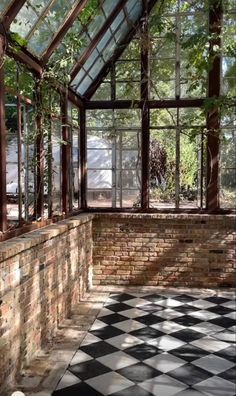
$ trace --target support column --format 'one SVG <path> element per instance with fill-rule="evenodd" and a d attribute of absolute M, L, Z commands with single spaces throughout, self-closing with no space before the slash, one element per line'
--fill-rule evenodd
<path fill-rule="evenodd" d="M 4 233 L 7 229 L 7 210 L 6 187 L 6 137 L 5 116 L 5 100 L 4 77 L 4 69 L 3 62 L 5 51 L 5 42 L 4 37 L 0 35 L 0 231 Z"/>
<path fill-rule="evenodd" d="M 141 30 L 141 100 L 143 100 L 142 114 L 141 137 L 142 146 L 141 149 L 141 163 L 142 167 L 141 186 L 141 208 L 146 210 L 149 206 L 149 161 L 150 131 L 149 126 L 150 122 L 148 101 L 149 95 L 149 54 L 148 22 L 148 9 L 147 0 L 143 0 L 143 6 L 145 10 Z"/>
<path fill-rule="evenodd" d="M 220 208 L 219 199 L 219 160 L 220 138 L 220 116 L 218 107 L 214 107 L 209 112 L 207 118 L 207 128 L 208 132 L 207 137 L 207 178 L 206 201 L 206 207 L 209 212 L 216 212 Z M 209 32 L 212 38 L 210 40 L 210 56 L 212 59 L 212 66 L 208 76 L 208 98 L 216 98 L 220 96 L 221 63 L 221 59 L 220 55 L 215 53 L 215 48 L 221 48 L 221 37 L 222 5 L 220 0 L 210 0 L 209 21 Z"/>
<path fill-rule="evenodd" d="M 84 108 L 81 108 L 80 111 L 80 166 L 81 178 L 80 183 L 81 203 L 81 208 L 86 210 L 87 206 L 87 165 L 86 156 L 87 158 L 86 151 L 86 112 Z"/>
<path fill-rule="evenodd" d="M 39 79 L 36 83 L 35 91 L 36 107 L 36 127 L 37 131 L 36 144 L 36 190 L 35 211 L 36 219 L 44 217 L 44 149 L 43 126 L 42 102 L 41 83 Z"/>
<path fill-rule="evenodd" d="M 68 120 L 68 96 L 66 92 L 62 96 L 61 108 L 62 116 L 62 136 L 63 142 L 65 142 L 62 146 L 62 209 L 66 216 L 71 210 L 70 189 L 71 180 L 70 175 L 71 160 L 70 149 L 71 144 L 70 139 Z"/>

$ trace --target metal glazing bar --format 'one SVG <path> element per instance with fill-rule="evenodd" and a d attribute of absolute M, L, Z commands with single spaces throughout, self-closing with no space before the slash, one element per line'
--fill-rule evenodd
<path fill-rule="evenodd" d="M 35 91 L 36 113 L 36 127 L 37 131 L 36 144 L 36 190 L 35 211 L 36 219 L 44 217 L 44 148 L 43 125 L 42 102 L 42 96 L 40 79 L 36 83 Z"/>
<path fill-rule="evenodd" d="M 88 1 L 89 0 L 81 0 L 69 15 L 63 24 L 60 28 L 55 36 L 52 41 L 50 45 L 47 49 L 42 59 L 43 64 L 46 65 L 47 61 L 63 39 L 65 35 L 70 28 L 76 20 L 80 13 L 86 5 Z"/>
<path fill-rule="evenodd" d="M 6 179 L 6 137 L 5 116 L 5 102 L 4 79 L 4 69 L 3 65 L 4 47 L 4 39 L 0 34 L 0 231 L 5 232 L 7 228 L 7 214 Z"/>
<path fill-rule="evenodd" d="M 26 0 L 15 0 L 8 9 L 4 16 L 3 17 L 3 24 L 5 29 L 8 30 L 10 27 L 10 25 L 17 15 L 20 10 L 26 2 Z"/>
<path fill-rule="evenodd" d="M 70 149 L 71 142 L 69 140 L 69 136 L 68 113 L 68 97 L 66 93 L 62 95 L 61 102 L 62 125 L 62 139 L 64 143 L 62 145 L 62 208 L 63 212 L 67 215 L 69 211 L 69 199 L 70 183 L 71 181 L 69 176 L 71 164 Z"/>
<path fill-rule="evenodd" d="M 96 47 L 100 40 L 103 36 L 116 17 L 125 5 L 127 1 L 128 0 L 120 0 L 118 4 L 106 20 L 102 27 L 96 35 L 85 53 L 79 58 L 75 66 L 72 71 L 71 76 L 71 81 L 75 78 L 79 71 L 81 67 L 86 61 L 88 59 L 92 52 Z"/>
<path fill-rule="evenodd" d="M 220 119 L 219 108 L 216 106 L 210 110 L 207 117 L 207 128 L 208 132 L 207 137 L 207 179 L 206 202 L 207 211 L 214 212 L 218 210 L 220 206 L 219 197 L 219 161 L 220 135 L 219 137 L 220 129 Z M 221 48 L 221 42 L 222 8 L 222 2 L 218 0 L 211 0 L 211 6 L 209 12 L 209 24 L 210 42 L 209 55 L 212 62 L 212 66 L 208 74 L 208 96 L 214 98 L 219 97 L 220 93 L 221 65 L 221 59 L 220 55 L 215 53 L 215 48 Z"/>
<path fill-rule="evenodd" d="M 80 181 L 81 201 L 81 206 L 82 210 L 87 208 L 87 177 L 86 148 L 86 113 L 85 109 L 80 109 L 80 161 L 81 177 Z"/>

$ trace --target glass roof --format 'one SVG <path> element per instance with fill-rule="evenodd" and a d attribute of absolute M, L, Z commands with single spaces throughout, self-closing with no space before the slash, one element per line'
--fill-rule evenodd
<path fill-rule="evenodd" d="M 74 54 L 71 58 L 70 68 L 73 78 L 71 86 L 78 94 L 84 95 L 92 83 L 110 60 L 127 35 L 132 29 L 142 14 L 143 8 L 143 0 L 126 0 L 121 5 L 121 0 L 87 0 L 86 4 L 75 20 L 71 27 L 66 31 L 64 36 L 61 41 L 57 43 L 57 47 L 51 56 L 50 61 L 54 62 L 57 59 L 61 59 L 63 55 L 71 49 L 71 36 L 76 44 Z M 75 9 L 81 2 L 82 5 L 82 0 L 26 0 L 10 26 L 10 30 L 19 34 L 27 43 L 26 47 L 29 52 L 40 60 L 42 59 L 50 45 L 65 22 L 73 13 Z M 0 0 L 0 15 L 4 15 L 12 3 L 17 4 L 17 0 Z M 110 18 L 109 25 L 107 19 Z"/>
<path fill-rule="evenodd" d="M 55 35 L 67 17 L 72 13 L 77 2 L 76 0 L 26 0 L 26 2 L 18 13 L 16 18 L 11 25 L 11 31 L 16 32 L 27 41 L 27 49 L 36 56 L 40 58 L 51 43 Z"/>
<path fill-rule="evenodd" d="M 13 2 L 15 0 L 1 0 L 0 3 L 0 15 L 4 14 L 8 9 Z"/>
<path fill-rule="evenodd" d="M 95 49 L 92 52 L 88 59 L 83 62 L 79 71 L 72 81 L 71 86 L 77 93 L 83 96 L 86 92 L 92 83 L 97 77 L 107 62 L 111 59 L 114 54 L 115 50 L 119 47 L 121 43 L 137 21 L 141 15 L 143 9 L 142 0 L 128 0 L 125 5 L 121 10 L 98 42 Z M 104 8 L 109 5 L 109 12 L 112 12 L 111 1 L 108 0 L 104 2 L 103 10 Z M 82 50 L 78 55 L 79 61 L 83 54 L 84 50 Z M 97 16 L 92 23 L 94 23 L 98 17 Z M 90 28 L 88 25 L 88 32 Z"/>

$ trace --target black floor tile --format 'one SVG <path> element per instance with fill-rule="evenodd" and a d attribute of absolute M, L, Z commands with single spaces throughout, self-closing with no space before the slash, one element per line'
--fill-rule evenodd
<path fill-rule="evenodd" d="M 172 336 L 181 340 L 185 342 L 189 343 L 195 340 L 199 339 L 206 336 L 205 335 L 205 334 L 187 328 L 176 332 L 171 333 L 171 337 Z"/>
<path fill-rule="evenodd" d="M 110 296 L 111 299 L 116 300 L 121 302 L 123 301 L 127 301 L 131 299 L 132 299 L 136 298 L 132 295 L 125 293 L 111 293 Z"/>
<path fill-rule="evenodd" d="M 149 294 L 151 295 L 147 295 L 143 297 L 144 299 L 153 303 L 158 303 L 158 302 L 166 299 L 167 298 L 161 295 L 155 294 Z"/>
<path fill-rule="evenodd" d="M 84 381 L 96 376 L 104 374 L 112 370 L 105 366 L 101 363 L 96 360 L 91 360 L 86 362 L 85 362 L 71 366 L 69 367 L 69 371 L 75 375 L 79 378 Z"/>
<path fill-rule="evenodd" d="M 153 328 L 149 327 L 144 327 L 146 328 L 143 328 L 130 332 L 130 334 L 146 342 L 152 339 L 157 338 L 164 335 L 164 333 Z"/>
<path fill-rule="evenodd" d="M 211 307 L 207 309 L 209 311 L 218 315 L 225 315 L 230 313 L 234 311 L 234 310 L 231 309 L 223 306 L 221 305 L 216 305 L 218 306 Z"/>
<path fill-rule="evenodd" d="M 205 299 L 205 300 L 215 304 L 222 304 L 227 302 L 231 300 L 229 299 L 221 297 L 213 296 L 211 297 Z"/>
<path fill-rule="evenodd" d="M 81 382 L 83 383 L 78 384 L 56 391 L 53 392 L 52 396 L 96 396 L 104 396 L 99 392 L 97 391 L 85 383 Z"/>
<path fill-rule="evenodd" d="M 219 352 L 213 353 L 217 356 L 221 357 L 230 361 L 236 364 L 236 345 L 231 345 L 225 349 L 221 350 Z"/>
<path fill-rule="evenodd" d="M 117 313 L 113 313 L 115 314 L 106 315 L 106 316 L 99 317 L 99 320 L 102 321 L 107 324 L 114 324 L 128 319 L 128 318 L 124 316 Z"/>
<path fill-rule="evenodd" d="M 106 308 L 114 312 L 118 312 L 127 310 L 131 308 L 132 308 L 132 307 L 128 305 L 121 302 L 117 302 L 117 303 L 108 304 L 107 303 Z"/>
<path fill-rule="evenodd" d="M 148 326 L 158 323 L 163 322 L 165 319 L 159 317 L 155 315 L 149 314 L 141 317 L 135 318 L 135 320 L 140 322 L 141 323 L 146 324 L 144 325 Z"/>
<path fill-rule="evenodd" d="M 112 394 L 112 396 L 153 396 L 153 394 L 148 392 L 145 390 L 141 388 L 137 385 L 136 385 L 134 386 L 133 386 L 118 392 Z"/>
<path fill-rule="evenodd" d="M 218 376 L 222 378 L 232 382 L 236 384 L 236 366 L 233 367 L 222 373 L 218 374 Z M 235 390 L 236 392 L 236 387 Z"/>
<path fill-rule="evenodd" d="M 213 374 L 207 371 L 197 367 L 191 364 L 187 364 L 169 372 L 168 371 L 168 375 L 176 379 L 177 380 L 182 382 L 187 385 L 191 386 L 203 381 L 213 376 Z"/>
<path fill-rule="evenodd" d="M 179 307 L 174 307 L 175 311 L 182 313 L 186 315 L 190 314 L 194 312 L 199 311 L 199 309 L 193 306 L 186 304 L 183 305 Z"/>
<path fill-rule="evenodd" d="M 171 319 L 172 321 L 178 324 L 188 327 L 193 326 L 201 322 L 202 322 L 202 320 L 195 318 L 189 315 L 185 315 L 183 316 Z"/>
<path fill-rule="evenodd" d="M 187 303 L 192 302 L 198 299 L 198 298 L 193 297 L 186 294 L 181 294 L 181 295 L 174 297 L 174 299 L 180 302 Z"/>
<path fill-rule="evenodd" d="M 224 328 L 228 328 L 233 326 L 236 325 L 236 320 L 223 316 L 210 320 L 209 321 L 209 322 L 214 324 L 218 326 L 220 326 Z"/>
<path fill-rule="evenodd" d="M 164 351 L 160 350 L 153 346 L 148 344 L 142 344 L 126 349 L 125 352 L 126 353 L 132 356 L 141 361 L 142 361 L 158 354 L 163 352 Z"/>
<path fill-rule="evenodd" d="M 101 338 L 103 340 L 117 336 L 118 336 L 124 333 L 123 331 L 112 326 L 105 326 L 107 327 L 103 327 L 103 328 L 91 331 L 90 333 L 97 337 Z"/>
<path fill-rule="evenodd" d="M 145 364 L 140 362 L 140 363 L 135 364 L 116 371 L 120 374 L 131 381 L 135 383 L 137 383 L 145 381 L 149 379 L 154 378 L 162 374 L 161 372 Z"/>
<path fill-rule="evenodd" d="M 107 342 L 101 341 L 102 342 L 91 343 L 93 344 L 83 346 L 80 348 L 81 350 L 94 358 L 96 358 L 107 355 L 108 354 L 113 353 L 119 350 L 119 349 L 116 348 L 108 343 Z"/>
<path fill-rule="evenodd" d="M 210 353 L 202 349 L 189 344 L 187 344 L 175 349 L 170 352 L 171 354 L 188 362 L 191 362 L 197 359 L 204 357 Z"/>

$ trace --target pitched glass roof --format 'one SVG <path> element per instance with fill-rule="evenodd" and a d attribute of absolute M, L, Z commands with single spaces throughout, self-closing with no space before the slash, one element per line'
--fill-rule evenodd
<path fill-rule="evenodd" d="M 0 3 L 0 16 L 6 12 L 10 6 L 14 1 L 15 0 L 10 1 L 12 0 L 1 0 Z"/>
<path fill-rule="evenodd" d="M 126 4 L 123 7 L 101 37 L 96 44 L 96 46 L 88 58 L 81 62 L 79 71 L 74 77 L 71 83 L 71 87 L 80 95 L 84 95 L 92 83 L 97 77 L 105 65 L 112 57 L 115 51 L 120 45 L 126 36 L 133 27 L 141 15 L 143 10 L 142 0 L 127 0 Z M 82 50 L 78 55 L 78 63 L 83 53 L 83 52 Z M 109 4 L 112 3 L 108 0 L 104 2 Z"/>
<path fill-rule="evenodd" d="M 72 16 L 74 11 L 80 4 L 82 9 L 71 26 L 67 28 L 56 45 L 50 60 L 61 59 L 70 46 L 71 35 L 76 42 L 76 53 L 71 61 L 71 88 L 76 91 L 79 95 L 84 95 L 90 86 L 115 53 L 141 16 L 143 11 L 143 0 L 86 0 L 52 0 L 25 0 L 25 1 L 15 18 L 11 23 L 10 30 L 17 33 L 26 40 L 26 47 L 29 52 L 40 60 L 48 60 L 46 52 L 56 37 L 58 33 L 66 21 Z M 19 0 L 0 0 L 0 15 L 4 15 L 12 4 L 17 6 Z"/>
<path fill-rule="evenodd" d="M 35 55 L 40 58 L 51 43 L 55 35 L 65 20 L 74 10 L 74 8 L 78 2 L 74 0 L 26 0 L 26 2 L 18 13 L 16 18 L 11 25 L 11 31 L 16 32 L 27 41 L 27 49 Z"/>

